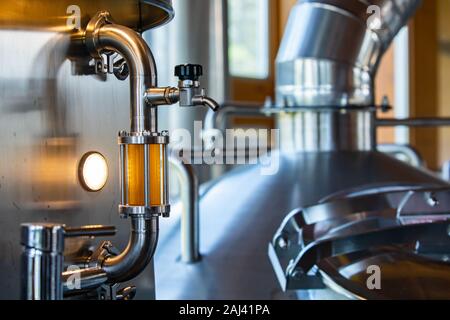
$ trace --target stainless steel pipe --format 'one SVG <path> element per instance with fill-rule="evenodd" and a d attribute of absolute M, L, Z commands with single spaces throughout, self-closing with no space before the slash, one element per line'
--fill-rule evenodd
<path fill-rule="evenodd" d="M 148 219 L 141 217 L 131 217 L 131 228 L 129 241 L 127 246 L 123 252 L 117 256 L 108 256 L 101 265 L 101 267 L 107 274 L 109 283 L 115 283 L 124 282 L 133 279 L 143 271 L 153 257 L 157 244 L 159 232 L 159 218 L 155 217 Z"/>
<path fill-rule="evenodd" d="M 93 57 L 99 59 L 104 52 L 115 52 L 121 55 L 126 62 L 129 69 L 130 83 L 130 110 L 131 116 L 130 135 L 140 135 L 157 132 L 157 109 L 147 105 L 146 96 L 146 90 L 157 87 L 157 69 L 153 55 L 149 47 L 141 36 L 131 29 L 120 25 L 114 24 L 108 12 L 100 12 L 89 23 L 85 33 L 85 44 Z M 150 217 L 139 213 L 129 215 L 131 220 L 131 228 L 129 242 L 124 251 L 116 256 L 108 256 L 101 263 L 101 268 L 106 272 L 109 284 L 127 281 L 134 278 L 142 272 L 151 260 L 157 245 L 159 229 L 159 218 L 155 216 Z"/>
<path fill-rule="evenodd" d="M 104 52 L 111 51 L 119 53 L 125 60 L 128 66 L 130 75 L 130 97 L 131 119 L 131 132 L 140 133 L 146 131 L 157 132 L 157 115 L 156 108 L 147 108 L 145 97 L 146 90 L 157 86 L 157 69 L 153 55 L 149 47 L 140 35 L 130 28 L 112 23 L 111 19 L 108 12 L 101 12 L 97 14 L 97 18 L 92 19 L 87 28 L 85 35 L 85 43 L 91 55 L 99 57 Z"/>
<path fill-rule="evenodd" d="M 216 112 L 219 110 L 220 106 L 215 100 L 210 97 L 205 96 L 201 95 L 202 96 L 196 96 L 192 98 L 192 101 L 194 105 L 202 105 L 207 107 L 214 112 Z"/>
<path fill-rule="evenodd" d="M 377 0 L 355 1 L 317 0 L 299 0 L 297 5 L 292 9 L 276 62 L 276 106 L 280 108 L 289 107 L 293 108 L 312 107 L 366 107 L 374 105 L 374 80 L 381 58 L 395 36 L 413 14 L 421 2 L 420 0 Z M 371 5 L 374 10 L 379 10 L 379 15 L 368 14 Z"/>
<path fill-rule="evenodd" d="M 373 106 L 375 105 L 375 89 L 374 82 L 381 59 L 396 35 L 418 8 L 422 0 L 376 0 L 354 1 L 318 0 L 299 0 L 291 13 L 276 60 L 276 103 L 272 109 L 282 111 L 277 116 L 281 133 L 282 149 L 296 151 L 365 151 L 376 150 L 376 126 L 392 124 L 388 121 L 376 120 Z"/>
<path fill-rule="evenodd" d="M 172 170 L 176 173 L 180 188 L 180 195 L 182 204 L 181 227 L 181 260 L 185 263 L 193 263 L 200 260 L 199 243 L 200 245 L 199 232 L 199 184 L 197 176 L 192 165 L 187 164 L 177 158 L 169 157 L 169 164 Z"/>
<path fill-rule="evenodd" d="M 276 115 L 277 125 L 280 131 L 280 149 L 288 153 L 307 152 L 355 151 L 373 151 L 376 147 L 376 138 L 374 122 L 375 118 L 375 112 L 370 109 L 349 109 L 343 108 L 339 109 L 327 108 L 316 109 L 312 108 L 299 109 L 295 112 L 281 112 Z"/>
<path fill-rule="evenodd" d="M 290 152 L 333 151 L 369 151 L 374 149 L 376 144 L 375 124 L 375 111 L 370 108 L 289 108 L 266 108 L 256 105 L 223 105 L 217 113 L 209 110 L 205 118 L 205 134 L 212 140 L 216 134 L 213 130 L 218 130 L 224 135 L 229 116 L 270 117 L 274 117 L 277 122 L 277 127 L 280 131 L 280 148 L 284 151 Z M 207 148 L 213 148 L 215 142 L 207 141 Z"/>

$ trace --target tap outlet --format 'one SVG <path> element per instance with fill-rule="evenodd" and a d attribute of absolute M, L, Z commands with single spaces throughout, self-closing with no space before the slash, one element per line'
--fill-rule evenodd
<path fill-rule="evenodd" d="M 200 65 L 192 64 L 176 65 L 174 74 L 179 78 L 179 83 L 178 87 L 179 91 L 179 106 L 184 107 L 205 106 L 210 108 L 214 111 L 218 111 L 219 107 L 218 103 L 211 98 L 206 95 L 206 90 L 200 87 L 200 83 L 199 79 L 203 74 L 203 67 Z"/>
<path fill-rule="evenodd" d="M 204 106 L 208 107 L 214 111 L 217 111 L 220 107 L 216 101 L 207 95 L 205 89 L 201 88 L 199 79 L 203 74 L 203 69 L 201 65 L 186 64 L 176 66 L 174 74 L 179 78 L 178 87 L 150 88 L 146 91 L 145 98 L 147 105 L 154 107 L 161 105 L 170 105 L 178 102 L 181 107 L 189 107 Z"/>

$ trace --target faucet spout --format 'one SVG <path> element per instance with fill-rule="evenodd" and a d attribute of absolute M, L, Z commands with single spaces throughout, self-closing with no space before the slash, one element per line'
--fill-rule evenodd
<path fill-rule="evenodd" d="M 201 95 L 199 96 L 195 96 L 193 99 L 194 104 L 197 105 L 202 105 L 210 108 L 213 112 L 217 112 L 220 108 L 220 105 L 213 99 L 207 96 Z"/>

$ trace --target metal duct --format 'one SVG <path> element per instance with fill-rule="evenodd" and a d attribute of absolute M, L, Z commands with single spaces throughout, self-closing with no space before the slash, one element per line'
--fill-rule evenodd
<path fill-rule="evenodd" d="M 291 12 L 286 31 L 277 58 L 277 82 L 276 87 L 278 107 L 362 107 L 374 105 L 374 78 L 383 55 L 395 36 L 414 13 L 422 1 L 420 0 L 300 0 Z"/>

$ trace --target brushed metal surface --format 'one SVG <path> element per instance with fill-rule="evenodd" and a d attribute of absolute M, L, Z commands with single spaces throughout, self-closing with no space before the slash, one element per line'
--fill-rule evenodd
<path fill-rule="evenodd" d="M 6 29 L 21 30 L 25 29 L 34 30 L 42 30 L 64 32 L 71 31 L 71 27 L 67 25 L 67 20 L 73 13 L 71 6 L 76 5 L 80 9 L 81 27 L 84 29 L 91 18 L 100 10 L 108 10 L 112 15 L 117 23 L 134 29 L 138 31 L 143 31 L 167 23 L 173 18 L 174 14 L 171 0 L 79 0 L 75 1 L 71 0 L 38 0 L 34 1 L 24 0 L 0 0 L 0 29 Z"/>
<path fill-rule="evenodd" d="M 392 248 L 376 249 L 324 259 L 319 263 L 321 274 L 329 287 L 342 296 L 350 299 L 407 300 L 449 300 L 449 264 L 438 259 L 429 259 L 422 256 L 399 250 L 394 247 Z M 366 278 L 368 266 L 379 266 L 384 273 L 383 284 L 380 290 L 366 291 Z M 310 298 L 320 298 L 319 293 L 315 293 Z"/>
<path fill-rule="evenodd" d="M 342 151 L 373 151 L 376 147 L 376 129 L 374 125 L 375 115 L 375 111 L 368 109 L 355 110 L 337 109 L 330 108 L 325 110 L 315 109 L 305 109 L 294 112 L 286 112 L 276 113 L 277 126 L 280 130 L 280 137 L 279 146 L 281 150 L 288 152 L 319 152 Z"/>
<path fill-rule="evenodd" d="M 294 209 L 315 204 L 325 197 L 347 189 L 402 185 L 429 185 L 444 186 L 446 183 L 426 173 L 413 168 L 397 160 L 377 152 L 311 152 L 294 155 L 282 155 L 280 161 L 280 169 L 275 176 L 261 176 L 260 166 L 246 166 L 236 169 L 217 181 L 201 199 L 200 208 L 200 252 L 202 259 L 198 264 L 186 265 L 177 261 L 180 250 L 179 226 L 172 221 L 173 229 L 166 228 L 161 237 L 160 245 L 155 256 L 156 295 L 158 299 L 281 299 L 298 298 L 294 293 L 282 293 L 267 254 L 267 246 L 281 223 L 288 213 Z"/>
<path fill-rule="evenodd" d="M 26 222 L 48 222 L 63 223 L 70 227 L 92 224 L 117 225 L 117 236 L 111 239 L 121 251 L 128 241 L 129 221 L 120 220 L 117 210 L 119 198 L 118 155 L 117 135 L 118 131 L 129 127 L 129 83 L 116 80 L 114 75 L 104 82 L 93 76 L 75 76 L 71 74 L 71 64 L 66 58 L 70 42 L 69 36 L 60 33 L 11 30 L 0 31 L 0 104 L 0 132 L 2 136 L 0 159 L 0 246 L 1 258 L 0 299 L 19 299 L 20 239 L 20 224 Z M 97 151 L 103 154 L 107 160 L 109 177 L 104 189 L 97 193 L 85 192 L 77 180 L 78 161 L 88 151 Z M 133 283 L 138 285 L 137 298 L 154 298 L 154 286 L 152 265 Z M 77 240 L 69 239 L 66 246 L 70 248 L 77 247 Z"/>

